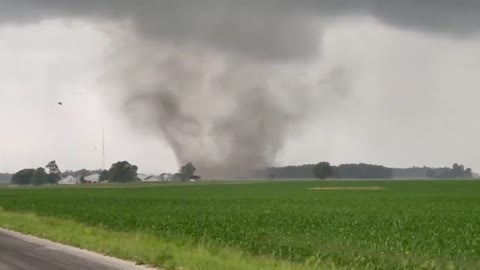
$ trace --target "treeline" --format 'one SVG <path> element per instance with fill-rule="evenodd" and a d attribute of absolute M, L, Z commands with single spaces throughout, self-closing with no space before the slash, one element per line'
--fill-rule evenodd
<path fill-rule="evenodd" d="M 18 185 L 35 185 L 37 186 L 49 184 L 55 184 L 59 181 L 59 176 L 55 174 L 47 174 L 44 168 L 40 168 L 34 169 L 24 169 L 18 172 L 12 176 L 11 182 Z"/>
<path fill-rule="evenodd" d="M 463 165 L 455 164 L 450 168 L 439 168 L 419 167 L 407 168 L 403 169 L 399 168 L 391 168 L 379 165 L 366 164 L 362 163 L 358 164 L 344 164 L 337 166 L 327 166 L 323 162 L 323 168 L 328 171 L 328 178 L 337 179 L 413 179 L 437 178 L 454 179 L 470 179 L 475 177 L 472 169 L 463 167 Z M 309 179 L 318 178 L 319 164 L 307 164 L 305 165 L 295 166 L 275 167 L 269 168 L 261 173 L 257 173 L 254 177 L 259 178 L 265 177 L 272 179 Z"/>
<path fill-rule="evenodd" d="M 428 169 L 427 172 L 427 177 L 432 178 L 444 178 L 448 179 L 453 178 L 462 179 L 469 179 L 474 178 L 474 174 L 471 168 L 465 168 L 464 165 L 459 164 L 455 163 L 451 169 L 443 170 L 445 169 Z"/>
<path fill-rule="evenodd" d="M 453 176 L 452 172 L 452 168 L 445 167 L 441 168 L 418 167 L 414 167 L 410 168 L 394 168 L 393 170 L 394 178 L 405 179 L 409 179 L 430 178 L 452 178 Z"/>
<path fill-rule="evenodd" d="M 138 166 L 131 164 L 127 161 L 121 161 L 113 164 L 109 170 L 91 170 L 83 169 L 75 171 L 69 171 L 61 172 L 55 161 L 51 161 L 46 167 L 49 171 L 48 173 L 44 168 L 40 167 L 37 169 L 23 169 L 14 174 L 11 178 L 11 183 L 18 185 L 33 185 L 37 186 L 44 185 L 51 185 L 58 184 L 61 179 L 68 176 L 72 176 L 77 179 L 82 183 L 89 183 L 90 179 L 85 179 L 87 176 L 98 175 L 98 181 L 91 180 L 91 182 L 105 182 L 124 183 L 141 181 L 138 177 Z M 191 162 L 180 168 L 179 172 L 173 175 L 173 180 L 183 181 L 196 180 L 200 180 L 202 176 L 195 175 L 196 168 Z"/>
<path fill-rule="evenodd" d="M 362 164 L 344 164 L 334 168 L 334 172 L 333 177 L 341 179 L 393 179 L 393 169 L 378 165 Z"/>
<path fill-rule="evenodd" d="M 331 166 L 331 174 L 328 178 L 347 179 L 389 179 L 393 178 L 393 170 L 384 166 L 365 164 L 344 164 L 337 166 Z M 272 179 L 272 178 L 283 179 L 312 179 L 317 177 L 314 173 L 316 164 L 307 164 L 305 165 L 296 166 L 276 167 L 268 168 L 266 173 L 264 173 L 265 177 Z"/>
<path fill-rule="evenodd" d="M 275 167 L 269 168 L 265 171 L 261 171 L 254 173 L 256 174 L 254 178 L 267 178 L 290 179 L 310 179 L 315 178 L 313 174 L 314 164 L 308 164 L 306 165 L 295 166 Z"/>
<path fill-rule="evenodd" d="M 50 163 L 53 168 L 47 166 L 50 170 L 49 174 L 43 167 L 35 169 L 23 169 L 14 174 L 11 178 L 11 183 L 18 185 L 33 185 L 37 186 L 50 184 L 51 185 L 57 184 L 60 179 L 67 176 L 72 176 L 78 179 L 83 183 L 85 182 L 85 177 L 96 174 L 99 174 L 99 181 L 126 182 L 131 182 L 136 181 L 138 167 L 125 161 L 113 164 L 110 170 L 91 170 L 83 169 L 76 171 L 66 171 L 62 173 L 58 169 L 58 167 L 54 161 Z"/>

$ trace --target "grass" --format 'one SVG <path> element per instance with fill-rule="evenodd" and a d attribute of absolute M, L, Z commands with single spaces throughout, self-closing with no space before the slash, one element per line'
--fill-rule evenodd
<path fill-rule="evenodd" d="M 136 233 L 114 232 L 98 227 L 87 226 L 77 222 L 48 217 L 43 217 L 33 214 L 23 214 L 0 211 L 0 227 L 13 230 L 81 248 L 133 261 L 142 264 L 146 264 L 164 269 L 177 269 L 180 264 L 183 269 L 201 270 L 206 269 L 216 270 L 221 269 L 244 270 L 271 269 L 288 270 L 308 270 L 314 268 L 292 263 L 265 258 L 259 258 L 231 249 L 220 249 L 191 243 L 186 239 L 176 242 L 168 242 L 151 234 L 138 232 Z"/>
<path fill-rule="evenodd" d="M 96 232 L 111 233 L 120 239 L 107 247 L 92 244 L 84 247 L 122 257 L 164 266 L 175 266 L 187 269 L 251 269 L 229 267 L 250 267 L 254 269 L 316 269 L 320 268 L 371 269 L 480 269 L 480 181 L 440 181 L 328 182 L 308 181 L 304 182 L 265 182 L 236 184 L 210 183 L 187 185 L 137 186 L 126 189 L 122 186 L 94 188 L 0 189 L 0 205 L 4 210 L 0 216 L 0 227 L 7 219 L 1 215 L 18 215 L 10 219 L 11 224 L 22 216 L 11 212 L 23 212 L 32 219 L 52 219 L 59 223 L 59 230 L 54 240 L 70 237 L 79 238 L 69 244 L 75 244 L 90 234 L 63 229 L 62 220 L 84 226 L 97 238 Z M 234 261 L 236 266 L 213 266 L 204 264 L 215 260 Z M 123 239 L 144 239 L 151 242 L 140 242 L 138 246 L 121 244 Z M 196 254 L 198 249 L 206 253 L 196 259 L 187 255 L 172 256 L 178 254 Z M 47 231 L 56 226 L 46 226 L 34 234 Z M 382 187 L 375 190 L 362 190 L 362 187 Z M 173 245 L 175 252 L 164 252 L 173 249 L 161 245 Z M 16 229 L 26 229 L 20 225 L 9 225 Z M 331 190 L 308 190 L 323 187 Z M 128 252 L 119 250 L 132 247 Z M 158 247 L 150 248 L 158 242 Z"/>
<path fill-rule="evenodd" d="M 124 183 L 100 183 L 94 184 L 72 185 L 58 185 L 36 186 L 20 186 L 12 184 L 0 184 L 0 188 L 23 189 L 100 189 L 102 188 L 111 189 L 120 188 L 118 189 L 133 188 L 144 188 L 161 187 L 184 186 L 195 186 L 216 185 L 220 184 L 225 185 L 231 185 L 250 184 L 272 182 L 267 180 L 232 180 L 228 181 L 212 180 L 204 180 L 199 182 L 146 182 Z"/>

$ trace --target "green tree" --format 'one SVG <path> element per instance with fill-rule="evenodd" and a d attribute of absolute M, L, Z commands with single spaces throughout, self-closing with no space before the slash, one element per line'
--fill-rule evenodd
<path fill-rule="evenodd" d="M 45 169 L 40 167 L 34 171 L 32 178 L 32 184 L 36 186 L 38 186 L 46 184 L 49 182 L 49 178 L 47 173 L 46 173 Z"/>
<path fill-rule="evenodd" d="M 313 174 L 316 178 L 321 179 L 326 179 L 331 176 L 333 175 L 333 169 L 329 162 L 321 162 L 314 166 L 313 170 Z"/>
<path fill-rule="evenodd" d="M 195 173 L 196 169 L 192 163 L 190 162 L 188 163 L 180 169 L 180 172 L 179 172 L 183 181 L 187 181 L 193 178 Z"/>
<path fill-rule="evenodd" d="M 60 179 L 62 178 L 62 174 L 57 164 L 56 165 L 56 161 L 52 161 L 48 163 L 46 167 L 49 171 L 48 176 L 48 183 L 51 184 L 57 184 Z"/>
<path fill-rule="evenodd" d="M 103 182 L 104 181 L 108 181 L 109 175 L 107 174 L 109 174 L 108 170 L 103 170 L 100 174 L 99 181 Z"/>
<path fill-rule="evenodd" d="M 108 172 L 108 177 L 111 182 L 117 182 L 121 183 L 132 182 L 136 180 L 137 179 L 137 175 L 138 167 L 134 165 L 133 165 L 126 161 L 121 161 L 123 162 L 118 162 L 112 165 L 112 166 Z"/>
<path fill-rule="evenodd" d="M 48 174 L 48 183 L 51 184 L 58 184 L 58 181 L 61 180 L 61 175 L 57 174 Z"/>
<path fill-rule="evenodd" d="M 25 169 L 15 173 L 12 177 L 12 183 L 19 185 L 30 185 L 32 182 L 32 177 L 35 171 L 34 169 Z"/>

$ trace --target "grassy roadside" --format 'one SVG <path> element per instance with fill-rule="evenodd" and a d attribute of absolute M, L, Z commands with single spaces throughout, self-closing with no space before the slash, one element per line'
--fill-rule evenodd
<path fill-rule="evenodd" d="M 299 265 L 266 258 L 254 257 L 232 249 L 215 248 L 211 246 L 189 244 L 189 239 L 183 239 L 177 243 L 166 241 L 148 233 L 125 233 L 108 231 L 102 228 L 87 226 L 77 222 L 48 217 L 43 217 L 33 214 L 8 212 L 0 210 L 0 227 L 35 236 L 61 243 L 101 253 L 107 255 L 165 269 L 212 270 L 260 270 L 264 269 L 289 270 L 334 269 L 334 267 L 326 267 Z"/>

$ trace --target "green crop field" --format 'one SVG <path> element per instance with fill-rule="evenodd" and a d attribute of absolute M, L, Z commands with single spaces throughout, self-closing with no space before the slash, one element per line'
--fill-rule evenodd
<path fill-rule="evenodd" d="M 323 182 L 266 182 L 229 185 L 220 183 L 126 188 L 18 189 L 0 189 L 0 208 L 7 212 L 23 212 L 75 221 L 83 224 L 117 232 L 146 233 L 167 241 L 207 246 L 212 250 L 226 248 L 241 251 L 253 256 L 297 263 L 316 269 L 321 266 L 344 269 L 480 269 L 480 182 L 473 181 Z M 334 187 L 338 189 L 310 189 Z M 360 187 L 356 189 L 343 189 L 346 187 Z"/>

